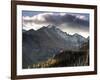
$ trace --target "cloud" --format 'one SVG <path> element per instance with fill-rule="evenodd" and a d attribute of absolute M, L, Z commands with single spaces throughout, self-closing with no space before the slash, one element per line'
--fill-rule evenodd
<path fill-rule="evenodd" d="M 27 16 L 23 16 L 22 21 L 23 19 L 23 25 L 28 26 L 26 27 L 31 27 L 29 26 L 33 27 L 32 26 L 38 29 L 44 25 L 47 25 L 52 24 L 57 26 L 61 28 L 66 28 L 66 25 L 68 29 L 68 27 L 71 28 L 79 28 L 80 26 L 80 29 L 87 30 L 88 30 L 89 24 L 89 20 L 88 19 L 90 18 L 86 18 L 88 17 L 84 14 L 78 14 L 64 13 L 39 13 L 39 14 L 31 16 L 32 17 Z"/>

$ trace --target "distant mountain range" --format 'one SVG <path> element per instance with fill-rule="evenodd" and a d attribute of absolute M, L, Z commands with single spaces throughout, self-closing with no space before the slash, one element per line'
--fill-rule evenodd
<path fill-rule="evenodd" d="M 82 36 L 76 33 L 72 35 L 68 34 L 67 33 L 60 30 L 60 29 L 53 25 L 48 25 L 46 28 L 45 26 L 41 28 L 36 31 L 32 29 L 27 31 L 23 30 L 22 33 L 23 31 L 22 35 L 23 35 L 22 41 L 23 39 L 22 46 L 23 64 L 23 68 L 27 68 L 30 65 L 35 64 L 39 62 L 49 60 L 47 59 L 51 58 L 56 55 L 62 50 L 62 51 L 66 51 L 69 50 L 73 51 L 77 50 L 76 51 L 80 50 L 80 48 L 81 48 L 83 44 L 88 42 L 89 38 L 85 38 Z"/>

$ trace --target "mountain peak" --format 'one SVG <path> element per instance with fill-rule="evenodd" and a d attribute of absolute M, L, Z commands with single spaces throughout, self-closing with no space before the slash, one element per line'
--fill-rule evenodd
<path fill-rule="evenodd" d="M 36 31 L 33 29 L 28 30 L 29 33 L 32 33 Z"/>
<path fill-rule="evenodd" d="M 25 34 L 31 35 L 35 33 L 35 30 L 33 29 L 29 29 L 31 30 L 25 31 Z"/>
<path fill-rule="evenodd" d="M 49 24 L 51 25 L 40 27 L 42 28 L 38 29 L 38 31 L 45 30 L 53 30 L 54 32 L 54 30 L 58 31 L 59 29 L 54 25 Z"/>
<path fill-rule="evenodd" d="M 74 34 L 72 35 L 74 36 L 81 36 L 77 33 L 76 33 Z"/>
<path fill-rule="evenodd" d="M 81 35 L 77 33 L 76 33 L 71 36 L 82 39 L 87 39 Z"/>
<path fill-rule="evenodd" d="M 48 25 L 47 28 L 54 28 L 55 30 L 56 26 L 52 25 Z"/>
<path fill-rule="evenodd" d="M 36 31 L 34 29 L 30 29 L 29 31 Z"/>

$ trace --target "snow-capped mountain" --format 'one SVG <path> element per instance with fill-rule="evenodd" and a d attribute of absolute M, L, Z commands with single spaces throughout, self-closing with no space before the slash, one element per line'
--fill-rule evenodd
<path fill-rule="evenodd" d="M 46 28 L 45 26 L 41 28 L 36 31 L 32 29 L 28 31 L 23 32 L 23 47 L 22 45 L 23 51 L 23 66 L 24 68 L 28 65 L 39 62 L 40 61 L 44 61 L 51 57 L 52 57 L 57 54 L 60 50 L 79 50 L 82 44 L 87 41 L 87 39 L 80 35 L 76 33 L 77 34 L 71 35 L 66 33 L 60 30 L 60 29 L 53 25 L 48 25 Z"/>

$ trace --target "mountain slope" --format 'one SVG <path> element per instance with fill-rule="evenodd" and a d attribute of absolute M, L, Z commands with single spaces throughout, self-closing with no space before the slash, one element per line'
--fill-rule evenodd
<path fill-rule="evenodd" d="M 27 68 L 29 66 L 27 65 L 32 65 L 33 63 L 35 64 L 39 62 L 49 60 L 47 59 L 51 58 L 56 55 L 62 50 L 64 51 L 71 50 L 79 50 L 83 43 L 86 42 L 87 39 L 78 34 L 70 35 L 62 31 L 55 26 L 51 25 L 46 26 L 48 27 L 43 27 L 40 29 L 36 31 L 32 29 L 28 31 L 23 32 L 23 41 L 22 45 L 23 43 L 22 49 L 23 47 L 23 53 L 22 51 L 23 57 L 23 68 Z"/>

